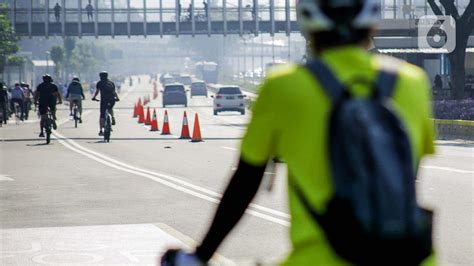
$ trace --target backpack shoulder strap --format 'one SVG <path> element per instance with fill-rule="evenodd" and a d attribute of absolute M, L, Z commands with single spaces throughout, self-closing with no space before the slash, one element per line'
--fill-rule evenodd
<path fill-rule="evenodd" d="M 398 77 L 399 70 L 402 65 L 402 61 L 391 57 L 385 56 L 379 56 L 378 61 L 380 65 L 375 83 L 375 91 L 378 96 L 382 98 L 388 98 L 392 97 Z"/>
<path fill-rule="evenodd" d="M 380 69 L 382 70 L 379 70 L 375 84 L 376 95 L 383 99 L 392 97 L 394 91 L 398 76 L 398 73 L 393 71 L 389 71 L 384 69 Z"/>
<path fill-rule="evenodd" d="M 330 97 L 333 102 L 337 102 L 343 94 L 345 90 L 345 86 L 338 80 L 330 69 L 321 61 L 317 59 L 313 59 L 304 65 L 321 85 L 325 91 L 328 97 Z"/>

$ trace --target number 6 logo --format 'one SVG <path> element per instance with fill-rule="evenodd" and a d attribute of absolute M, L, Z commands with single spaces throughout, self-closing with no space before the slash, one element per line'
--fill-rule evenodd
<path fill-rule="evenodd" d="M 433 53 L 433 49 L 441 51 L 438 52 L 445 52 L 450 53 L 455 50 L 456 44 L 456 21 L 450 16 L 434 16 L 430 15 L 420 17 L 418 24 L 418 46 L 426 52 Z"/>

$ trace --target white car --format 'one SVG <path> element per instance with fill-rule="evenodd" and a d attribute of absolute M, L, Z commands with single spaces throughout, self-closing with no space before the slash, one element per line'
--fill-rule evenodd
<path fill-rule="evenodd" d="M 214 111 L 214 115 L 216 115 L 220 112 L 227 111 L 235 111 L 240 112 L 243 116 L 245 113 L 245 99 L 246 95 L 243 94 L 241 90 L 238 86 L 221 86 L 215 96 L 210 96 L 214 98 L 214 105 L 213 103 Z"/>

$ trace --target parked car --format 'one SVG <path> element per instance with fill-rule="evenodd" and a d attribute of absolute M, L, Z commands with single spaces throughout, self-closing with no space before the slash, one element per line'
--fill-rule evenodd
<path fill-rule="evenodd" d="M 190 90 L 190 96 L 191 98 L 194 96 L 203 96 L 208 97 L 207 85 L 206 84 L 204 81 L 195 81 L 191 83 Z"/>
<path fill-rule="evenodd" d="M 163 107 L 165 107 L 168 105 L 183 105 L 187 108 L 187 102 L 186 91 L 184 85 L 179 83 L 174 83 L 165 85 L 165 89 L 161 91 L 162 93 L 163 103 Z"/>
<path fill-rule="evenodd" d="M 178 82 L 183 84 L 187 86 L 191 85 L 192 83 L 192 79 L 190 75 L 182 74 L 178 77 Z"/>
<path fill-rule="evenodd" d="M 245 113 L 245 99 L 243 99 L 247 96 L 243 94 L 241 90 L 238 86 L 224 86 L 220 87 L 216 95 L 210 97 L 214 97 L 214 115 L 216 115 L 220 112 L 225 111 L 235 111 L 240 112 L 243 116 Z"/>

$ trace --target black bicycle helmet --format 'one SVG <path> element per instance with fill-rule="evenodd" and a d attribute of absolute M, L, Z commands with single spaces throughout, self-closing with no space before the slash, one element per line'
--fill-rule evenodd
<path fill-rule="evenodd" d="M 99 75 L 100 79 L 107 79 L 108 77 L 108 73 L 105 71 L 101 71 Z"/>
<path fill-rule="evenodd" d="M 44 82 L 53 82 L 53 81 L 52 77 L 48 74 L 44 74 L 42 78 Z"/>
<path fill-rule="evenodd" d="M 80 82 L 80 79 L 76 76 L 74 76 L 72 80 L 73 81 Z"/>

